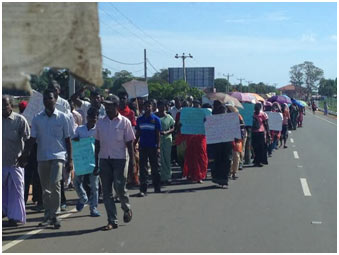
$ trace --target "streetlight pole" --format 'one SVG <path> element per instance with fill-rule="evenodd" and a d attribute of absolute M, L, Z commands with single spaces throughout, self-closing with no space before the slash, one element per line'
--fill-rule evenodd
<path fill-rule="evenodd" d="M 182 58 L 183 64 L 183 76 L 185 83 L 187 79 L 186 78 L 186 74 L 185 63 L 185 59 L 188 58 L 193 58 L 193 56 L 189 53 L 188 57 L 187 55 L 186 57 L 185 53 L 183 53 L 182 56 L 180 56 L 177 54 L 176 53 L 175 58 Z"/>

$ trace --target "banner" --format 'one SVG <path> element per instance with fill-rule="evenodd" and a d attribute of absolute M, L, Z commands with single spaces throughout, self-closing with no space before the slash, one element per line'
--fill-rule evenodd
<path fill-rule="evenodd" d="M 213 144 L 217 143 L 234 141 L 234 137 L 235 138 L 241 139 L 240 124 L 238 113 L 232 112 L 234 113 L 219 114 L 208 116 L 207 115 L 205 125 L 207 144 Z"/>
<path fill-rule="evenodd" d="M 75 173 L 77 175 L 83 175 L 88 174 L 93 172 L 95 165 L 95 149 L 94 142 L 95 144 L 95 139 L 94 137 L 90 137 L 88 138 L 81 138 L 80 141 L 72 141 L 73 156 L 73 160 Z"/>
<path fill-rule="evenodd" d="M 242 104 L 244 108 L 244 109 L 239 108 L 239 112 L 242 116 L 244 120 L 245 124 L 245 126 L 252 126 L 253 120 L 254 108 L 254 104 L 248 103 L 244 103 Z"/>
<path fill-rule="evenodd" d="M 281 113 L 277 112 L 267 112 L 269 111 L 265 112 L 268 116 L 269 119 L 268 120 L 269 129 L 275 131 L 281 131 L 282 129 L 283 115 Z"/>
<path fill-rule="evenodd" d="M 43 95 L 40 93 L 34 90 L 32 90 L 32 94 L 26 108 L 25 109 L 23 113 L 23 115 L 27 120 L 30 126 L 34 116 L 38 113 L 44 110 L 43 99 Z"/>
<path fill-rule="evenodd" d="M 204 125 L 205 117 L 211 115 L 211 111 L 206 108 L 198 108 L 184 107 L 186 108 L 182 108 L 180 116 L 180 123 L 182 124 L 181 129 L 181 133 L 184 134 L 205 134 L 205 127 Z"/>

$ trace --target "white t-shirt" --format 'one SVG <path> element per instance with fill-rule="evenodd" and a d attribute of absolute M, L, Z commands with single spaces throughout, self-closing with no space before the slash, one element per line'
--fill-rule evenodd
<path fill-rule="evenodd" d="M 83 124 L 87 123 L 87 112 L 90 107 L 91 107 L 91 103 L 90 103 L 86 101 L 81 100 L 82 103 L 80 109 L 79 113 L 82 115 L 83 119 Z M 106 114 L 105 108 L 103 104 L 101 104 L 99 111 L 99 118 L 104 118 Z"/>

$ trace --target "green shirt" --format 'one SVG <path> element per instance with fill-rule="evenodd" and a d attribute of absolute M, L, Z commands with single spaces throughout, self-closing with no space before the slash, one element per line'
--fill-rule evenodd
<path fill-rule="evenodd" d="M 161 131 L 167 131 L 173 127 L 175 123 L 175 122 L 171 115 L 167 114 L 164 117 L 160 118 L 161 122 Z M 165 135 L 161 135 L 161 140 L 165 140 L 169 139 L 172 140 L 172 134 L 167 134 Z"/>

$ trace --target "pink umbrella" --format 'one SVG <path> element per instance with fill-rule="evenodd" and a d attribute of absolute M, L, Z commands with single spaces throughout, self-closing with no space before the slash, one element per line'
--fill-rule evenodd
<path fill-rule="evenodd" d="M 231 96 L 236 98 L 241 102 L 245 102 L 254 103 L 256 102 L 256 98 L 252 95 L 247 93 L 236 92 L 232 92 L 231 95 Z"/>
<path fill-rule="evenodd" d="M 273 104 L 271 102 L 267 101 L 265 101 L 264 106 L 272 106 Z"/>

